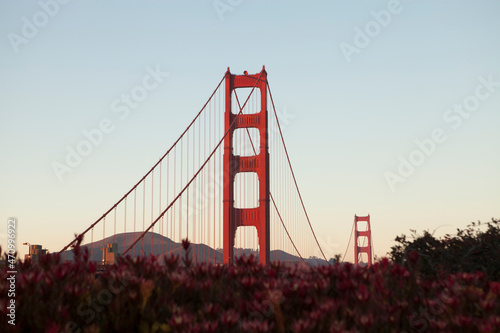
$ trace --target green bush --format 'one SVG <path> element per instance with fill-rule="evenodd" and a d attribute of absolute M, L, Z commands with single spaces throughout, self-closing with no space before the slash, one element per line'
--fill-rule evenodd
<path fill-rule="evenodd" d="M 484 272 L 490 280 L 500 281 L 500 220 L 494 219 L 487 223 L 486 231 L 481 231 L 481 222 L 471 224 L 464 230 L 457 229 L 456 236 L 447 235 L 443 238 L 437 239 L 427 231 L 419 237 L 414 230 L 411 240 L 404 235 L 396 237 L 397 244 L 392 247 L 389 255 L 392 260 L 407 267 L 412 264 L 408 256 L 418 254 L 418 267 L 421 274 L 426 277 L 437 277 L 442 274 L 453 274 L 463 272 Z"/>

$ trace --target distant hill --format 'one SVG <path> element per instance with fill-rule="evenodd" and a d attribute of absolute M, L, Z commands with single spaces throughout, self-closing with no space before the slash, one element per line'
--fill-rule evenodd
<path fill-rule="evenodd" d="M 182 256 L 186 256 L 181 244 L 173 241 L 169 238 L 159 234 L 149 232 L 144 237 L 143 241 L 138 241 L 128 253 L 133 257 L 137 257 L 142 255 L 142 242 L 144 242 L 144 255 L 148 256 L 152 253 L 161 253 L 157 258 L 160 263 L 163 264 L 165 256 L 173 254 Z M 87 248 L 91 254 L 91 261 L 101 263 L 102 261 L 102 247 L 109 243 L 116 243 L 118 247 L 118 254 L 123 253 L 125 249 L 129 247 L 136 238 L 140 236 L 140 232 L 131 232 L 127 233 L 123 233 L 108 237 L 103 240 L 97 240 L 92 243 L 82 244 L 81 248 Z M 214 249 L 204 244 L 190 243 L 190 252 L 194 262 L 209 262 L 222 263 L 222 249 Z M 299 257 L 280 250 L 271 250 L 270 255 L 271 261 L 283 261 L 289 263 L 300 263 L 303 261 Z M 251 249 L 247 249 L 235 248 L 235 256 L 248 255 L 253 254 L 258 257 L 258 252 Z M 324 265 L 328 264 L 324 260 L 316 259 L 304 259 L 307 264 L 311 266 Z M 69 250 L 62 254 L 62 258 L 68 260 L 74 260 L 73 250 Z"/>

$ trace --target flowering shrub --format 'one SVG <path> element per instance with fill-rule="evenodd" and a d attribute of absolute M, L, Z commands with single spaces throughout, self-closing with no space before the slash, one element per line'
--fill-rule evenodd
<path fill-rule="evenodd" d="M 16 326 L 8 325 L 6 318 L 6 269 L 2 266 L 0 284 L 0 310 L 1 314 L 0 331 L 28 332 L 405 332 L 500 332 L 500 283 L 489 280 L 484 273 L 459 273 L 432 280 L 423 280 L 418 270 L 419 253 L 411 257 L 415 264 L 409 269 L 384 259 L 368 268 L 364 267 L 355 268 L 349 264 L 314 267 L 273 264 L 268 267 L 261 266 L 254 257 L 242 257 L 232 266 L 216 266 L 209 264 L 194 264 L 187 258 L 167 257 L 164 266 L 160 266 L 153 257 L 120 258 L 116 264 L 97 274 L 98 267 L 88 261 L 88 253 L 83 252 L 76 246 L 74 262 L 62 262 L 57 255 L 45 255 L 37 264 L 17 263 L 16 312 Z M 183 245 L 187 250 L 189 245 L 186 241 Z"/>

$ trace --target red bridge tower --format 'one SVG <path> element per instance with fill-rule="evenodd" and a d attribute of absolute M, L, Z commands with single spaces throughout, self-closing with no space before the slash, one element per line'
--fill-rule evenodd
<path fill-rule="evenodd" d="M 234 259 L 234 248 L 236 229 L 241 226 L 255 226 L 259 242 L 260 263 L 264 265 L 268 264 L 270 260 L 270 230 L 269 226 L 270 218 L 269 173 L 268 128 L 267 95 L 267 74 L 264 67 L 261 72 L 253 75 L 234 75 L 227 71 L 225 77 L 226 90 L 225 95 L 225 131 L 229 131 L 224 140 L 224 152 L 223 159 L 224 163 L 223 218 L 223 264 L 232 264 Z M 257 174 L 259 186 L 259 205 L 254 208 L 235 208 L 234 185 L 236 174 L 242 172 L 253 172 Z M 240 88 L 254 88 L 260 90 L 261 100 L 260 111 L 253 114 L 242 114 L 238 115 L 231 112 L 231 102 L 233 90 Z M 257 155 L 249 156 L 234 156 L 233 151 L 233 137 L 234 131 L 239 128 L 256 128 L 260 136 L 260 149 Z M 234 124 L 233 120 L 238 117 Z"/>
<path fill-rule="evenodd" d="M 354 252 L 355 260 L 355 266 L 358 266 L 358 262 L 362 261 L 362 253 L 366 253 L 368 258 L 367 265 L 371 267 L 372 261 L 372 242 L 370 222 L 370 215 L 366 216 L 355 216 L 355 222 L 354 220 L 355 228 L 355 242 L 354 246 L 355 254 Z M 366 222 L 367 226 L 366 230 L 360 231 L 358 228 L 358 222 Z M 366 240 L 368 244 L 364 246 Z M 360 243 L 361 240 L 364 243 Z M 362 238 L 366 237 L 366 239 Z"/>

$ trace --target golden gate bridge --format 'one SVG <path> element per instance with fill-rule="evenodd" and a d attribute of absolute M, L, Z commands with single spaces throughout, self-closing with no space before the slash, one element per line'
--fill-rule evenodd
<path fill-rule="evenodd" d="M 193 246 L 193 261 L 231 264 L 236 257 L 250 253 L 257 254 L 261 263 L 267 266 L 271 261 L 298 262 L 317 252 L 328 263 L 315 233 L 300 192 L 285 142 L 264 66 L 259 74 L 232 75 L 229 68 L 199 112 L 167 151 L 138 182 L 93 223 L 59 252 L 66 253 L 68 249 L 77 242 L 78 237 L 90 237 L 90 256 L 93 261 L 94 244 L 106 249 L 106 241 L 112 240 L 118 247 L 117 253 L 133 256 L 151 254 L 157 256 L 172 254 L 181 254 L 181 241 L 187 238 Z M 366 263 L 371 264 L 372 244 L 369 217 L 361 217 L 359 221 L 368 221 L 366 231 L 358 230 L 358 217 L 355 215 L 355 251 L 356 265 L 364 254 Z M 368 245 L 358 243 L 359 238 L 368 239 Z M 97 245 L 95 239 L 101 239 Z"/>

